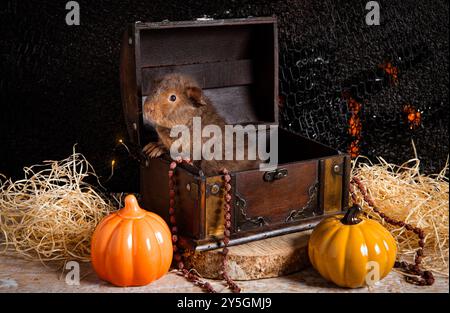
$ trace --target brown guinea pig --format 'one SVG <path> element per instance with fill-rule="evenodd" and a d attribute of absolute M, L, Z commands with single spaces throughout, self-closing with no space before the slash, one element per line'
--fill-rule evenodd
<path fill-rule="evenodd" d="M 204 94 L 197 82 L 193 79 L 187 76 L 180 74 L 169 74 L 153 82 L 153 87 L 149 95 L 144 104 L 143 110 L 144 118 L 154 125 L 159 138 L 159 143 L 151 142 L 144 147 L 143 152 L 151 158 L 155 158 L 169 151 L 173 142 L 178 139 L 170 137 L 171 128 L 177 125 L 184 125 L 188 127 L 192 138 L 193 122 L 193 117 L 200 117 L 202 126 L 211 125 L 218 125 L 224 135 L 225 120 L 219 115 L 209 99 Z M 260 164 L 260 160 L 224 160 L 224 156 L 221 160 L 200 160 L 194 163 L 202 170 L 205 175 L 215 175 L 219 174 L 221 169 L 225 168 L 231 171 L 235 171 L 255 168 Z M 210 138 L 202 138 L 202 144 Z M 191 148 L 191 153 L 190 157 L 192 160 L 192 143 L 189 143 Z M 244 147 L 247 150 L 247 141 Z"/>

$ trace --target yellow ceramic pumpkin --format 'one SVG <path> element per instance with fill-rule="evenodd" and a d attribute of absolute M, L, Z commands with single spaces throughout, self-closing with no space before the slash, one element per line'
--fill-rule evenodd
<path fill-rule="evenodd" d="M 361 211 L 360 206 L 353 206 L 344 215 L 337 215 L 326 219 L 317 225 L 310 237 L 308 250 L 310 260 L 314 268 L 326 279 L 342 287 L 358 288 L 374 282 L 386 276 L 390 271 L 395 263 L 397 248 L 395 240 L 388 230 L 375 220 L 357 217 Z"/>

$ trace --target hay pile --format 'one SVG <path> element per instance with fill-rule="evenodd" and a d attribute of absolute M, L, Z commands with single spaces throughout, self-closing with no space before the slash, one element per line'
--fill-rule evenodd
<path fill-rule="evenodd" d="M 449 271 L 448 263 L 449 251 L 449 179 L 445 176 L 448 169 L 448 160 L 446 166 L 439 174 L 426 176 L 419 171 L 420 160 L 415 158 L 399 166 L 390 164 L 380 157 L 375 165 L 365 158 L 358 158 L 353 163 L 352 175 L 357 176 L 362 182 L 380 210 L 391 217 L 422 228 L 426 233 L 423 264 L 424 268 L 448 277 Z M 418 237 L 403 227 L 399 228 L 383 223 L 393 234 L 399 245 L 399 256 L 401 260 L 411 262 L 418 247 Z M 381 222 L 379 217 L 367 204 L 360 200 L 360 204 L 367 213 Z"/>
<path fill-rule="evenodd" d="M 32 260 L 65 262 L 69 260 L 90 261 L 90 241 L 92 233 L 100 220 L 114 209 L 112 202 L 103 198 L 92 186 L 84 181 L 89 176 L 96 177 L 95 173 L 90 165 L 83 155 L 76 153 L 74 148 L 73 155 L 61 161 L 46 161 L 42 164 L 24 168 L 25 178 L 17 181 L 6 180 L 4 176 L 0 176 L 0 241 L 1 253 L 18 255 Z"/>

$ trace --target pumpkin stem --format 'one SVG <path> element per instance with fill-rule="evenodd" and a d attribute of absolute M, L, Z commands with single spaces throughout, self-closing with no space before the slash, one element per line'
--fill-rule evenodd
<path fill-rule="evenodd" d="M 145 210 L 141 209 L 135 196 L 131 194 L 125 197 L 125 207 L 120 210 L 119 210 L 118 214 L 124 218 L 140 218 L 144 216 L 145 216 Z"/>
<path fill-rule="evenodd" d="M 342 223 L 346 225 L 353 225 L 357 224 L 361 222 L 361 219 L 358 218 L 358 215 L 362 212 L 362 208 L 359 205 L 355 204 L 353 206 L 348 209 L 345 215 L 341 220 Z"/>

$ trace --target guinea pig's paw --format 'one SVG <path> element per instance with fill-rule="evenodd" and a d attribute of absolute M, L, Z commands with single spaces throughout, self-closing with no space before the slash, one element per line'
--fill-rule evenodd
<path fill-rule="evenodd" d="M 143 151 L 149 158 L 156 158 L 166 152 L 166 149 L 162 144 L 158 143 L 151 142 L 144 146 Z"/>

